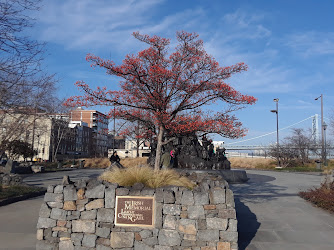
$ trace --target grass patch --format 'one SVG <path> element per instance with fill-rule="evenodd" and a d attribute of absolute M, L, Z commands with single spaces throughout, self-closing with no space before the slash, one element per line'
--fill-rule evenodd
<path fill-rule="evenodd" d="M 231 167 L 234 168 L 252 169 L 271 170 L 275 169 L 275 168 L 277 165 L 276 161 L 272 159 L 268 158 L 246 158 L 236 157 L 232 157 L 227 159 L 231 162 Z"/>
<path fill-rule="evenodd" d="M 196 185 L 186 177 L 182 176 L 175 171 L 171 169 L 154 171 L 154 169 L 150 167 L 146 166 L 136 166 L 134 167 L 130 167 L 123 169 L 114 168 L 110 171 L 104 172 L 99 178 L 106 181 L 119 184 L 121 186 L 131 186 L 137 183 L 143 183 L 146 187 L 155 188 L 172 185 L 173 186 L 181 186 L 186 188 L 191 189 Z"/>
<path fill-rule="evenodd" d="M 329 184 L 331 185 L 324 185 L 324 184 L 318 188 L 314 188 L 309 190 L 305 192 L 300 192 L 299 194 L 301 197 L 317 206 L 329 211 L 334 212 L 334 183 Z"/>
<path fill-rule="evenodd" d="M 297 163 L 294 164 L 297 166 L 289 166 L 281 169 L 277 169 L 277 163 L 276 159 L 266 158 L 246 158 L 232 157 L 228 159 L 231 163 L 231 167 L 234 168 L 250 169 L 267 170 L 283 171 L 296 172 L 321 172 L 325 169 L 327 169 L 327 171 L 331 171 L 334 167 L 334 161 L 330 160 L 329 162 L 328 160 L 328 167 L 323 167 L 322 170 L 316 169 L 316 163 L 314 162 L 313 161 L 304 165 L 300 165 Z"/>
<path fill-rule="evenodd" d="M 0 200 L 16 197 L 33 193 L 37 193 L 38 192 L 43 191 L 46 189 L 39 187 L 28 186 L 22 185 L 18 185 L 16 186 L 12 186 L 4 187 L 0 188 Z"/>

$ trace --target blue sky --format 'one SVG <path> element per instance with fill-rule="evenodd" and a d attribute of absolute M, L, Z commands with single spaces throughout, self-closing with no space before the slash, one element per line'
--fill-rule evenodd
<path fill-rule="evenodd" d="M 249 67 L 248 71 L 230 78 L 228 82 L 242 93 L 252 95 L 258 98 L 257 104 L 237 112 L 236 115 L 249 131 L 244 140 L 276 131 L 276 116 L 269 111 L 276 108 L 273 98 L 279 98 L 279 124 L 282 129 L 320 112 L 320 102 L 313 99 L 324 93 L 324 116 L 330 119 L 333 106 L 331 101 L 334 97 L 334 19 L 333 15 L 334 1 L 330 0 L 315 1 L 307 0 L 285 0 L 269 1 L 265 0 L 241 1 L 216 0 L 212 1 L 200 0 L 136 0 L 125 0 L 121 1 L 111 0 L 44 0 L 42 9 L 37 15 L 37 24 L 30 34 L 33 38 L 47 42 L 46 68 L 51 73 L 57 73 L 59 80 L 59 96 L 66 97 L 80 94 L 74 85 L 77 80 L 83 80 L 92 86 L 106 86 L 116 89 L 119 79 L 106 75 L 103 70 L 91 68 L 85 57 L 87 53 L 93 53 L 104 58 L 110 58 L 119 64 L 126 54 L 138 52 L 146 46 L 130 36 L 134 30 L 145 34 L 158 35 L 172 39 L 171 49 L 175 44 L 175 32 L 181 30 L 198 33 L 203 41 L 207 50 L 221 65 L 226 66 L 244 61 Z M 246 144 L 263 144 L 276 141 L 276 133 L 270 136 L 246 142 Z M 306 129 L 311 128 L 311 118 L 295 126 Z M 287 129 L 280 132 L 282 138 L 288 135 L 291 130 Z M 215 136 L 214 139 L 229 141 Z"/>

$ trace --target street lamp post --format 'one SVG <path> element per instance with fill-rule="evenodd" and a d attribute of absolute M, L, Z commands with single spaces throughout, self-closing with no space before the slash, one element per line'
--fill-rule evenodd
<path fill-rule="evenodd" d="M 327 166 L 327 155 L 326 140 L 326 133 L 327 125 L 324 121 L 323 126 L 323 128 L 322 128 L 324 132 L 324 166 Z"/>
<path fill-rule="evenodd" d="M 322 94 L 318 97 L 314 99 L 316 100 L 321 99 L 321 137 L 322 143 L 321 152 L 321 156 L 322 164 L 325 164 L 325 150 L 324 133 L 324 125 L 323 108 L 323 94 Z"/>
<path fill-rule="evenodd" d="M 279 131 L 278 114 L 278 103 L 279 99 L 277 98 L 273 99 L 274 102 L 276 102 L 276 108 L 275 110 L 271 110 L 271 112 L 276 113 L 277 130 L 277 156 L 278 154 L 277 159 L 277 167 L 275 168 L 281 168 L 280 160 L 280 156 L 279 139 Z"/>

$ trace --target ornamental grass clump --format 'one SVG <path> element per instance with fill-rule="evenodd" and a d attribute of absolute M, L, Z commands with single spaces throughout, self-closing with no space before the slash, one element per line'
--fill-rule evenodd
<path fill-rule="evenodd" d="M 163 170 L 155 170 L 150 167 L 146 166 L 137 166 L 124 169 L 120 169 L 115 167 L 110 170 L 103 173 L 100 177 L 100 179 L 113 183 L 117 183 L 121 186 L 131 186 L 137 183 L 143 183 L 146 187 L 155 188 L 166 186 L 180 186 L 185 187 L 191 189 L 196 185 L 186 177 L 182 176 L 175 171 L 171 169 Z"/>

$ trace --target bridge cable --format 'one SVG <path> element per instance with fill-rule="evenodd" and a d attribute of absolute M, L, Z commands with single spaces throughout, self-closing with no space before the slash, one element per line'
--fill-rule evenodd
<path fill-rule="evenodd" d="M 271 132 L 260 136 L 255 137 L 240 141 L 228 143 L 224 145 L 226 146 L 234 144 L 248 141 L 260 138 L 273 134 L 277 133 L 277 131 L 273 131 L 275 132 Z M 283 128 L 279 129 L 279 131 L 281 131 L 289 128 L 305 121 L 309 119 L 314 117 L 314 115 L 311 116 L 305 119 L 293 124 Z"/>

